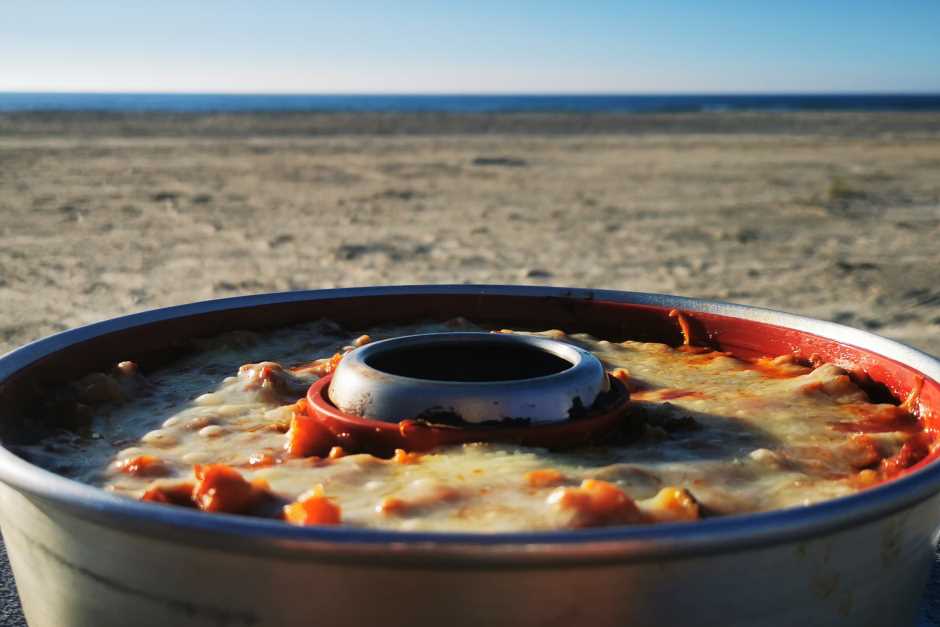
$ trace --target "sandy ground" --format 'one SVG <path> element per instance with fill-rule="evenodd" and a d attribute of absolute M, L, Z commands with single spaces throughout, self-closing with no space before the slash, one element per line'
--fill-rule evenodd
<path fill-rule="evenodd" d="M 547 284 L 666 292 L 768 306 L 866 328 L 940 355 L 940 114 L 716 115 L 659 116 L 130 116 L 66 115 L 0 116 L 0 352 L 66 328 L 127 312 L 237 294 L 319 287 L 455 282 Z"/>

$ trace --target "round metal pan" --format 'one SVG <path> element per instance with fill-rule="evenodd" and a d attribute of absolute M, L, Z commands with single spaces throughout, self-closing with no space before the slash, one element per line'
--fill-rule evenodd
<path fill-rule="evenodd" d="M 132 501 L 45 471 L 0 447 L 0 522 L 28 622 L 32 627 L 71 625 L 304 625 L 420 624 L 593 625 L 883 625 L 912 623 L 932 561 L 940 517 L 940 466 L 929 459 L 898 480 L 850 496 L 803 508 L 677 524 L 534 533 L 450 534 L 408 533 L 350 528 L 298 528 L 272 521 L 233 516 L 219 516 Z M 272 327 L 326 317 L 353 329 L 380 323 L 464 317 L 485 325 L 584 331 L 611 340 L 634 339 L 679 344 L 682 338 L 670 309 L 686 313 L 695 340 L 744 357 L 795 352 L 843 365 L 854 364 L 900 399 L 921 383 L 921 416 L 932 427 L 940 417 L 940 362 L 922 352 L 872 334 L 831 323 L 745 306 L 653 294 L 556 288 L 497 286 L 414 286 L 296 292 L 225 299 L 140 313 L 68 331 L 29 345 L 0 358 L 0 439 L 11 446 L 30 432 L 24 409 L 42 388 L 132 358 L 145 370 L 164 364 L 185 349 L 185 340 L 230 330 Z"/>

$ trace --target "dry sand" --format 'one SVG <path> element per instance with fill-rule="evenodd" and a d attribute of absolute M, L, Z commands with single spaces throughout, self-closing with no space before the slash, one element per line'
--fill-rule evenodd
<path fill-rule="evenodd" d="M 866 328 L 940 355 L 940 114 L 714 114 L 661 116 L 445 115 L 262 115 L 214 116 L 0 115 L 0 352 L 56 331 L 127 312 L 237 294 L 319 287 L 456 282 L 547 284 L 665 292 L 767 306 Z"/>

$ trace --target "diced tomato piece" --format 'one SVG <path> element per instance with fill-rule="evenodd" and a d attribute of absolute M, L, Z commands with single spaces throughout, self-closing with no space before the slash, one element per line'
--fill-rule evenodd
<path fill-rule="evenodd" d="M 572 510 L 575 514 L 571 525 L 578 527 L 586 527 L 643 522 L 644 517 L 633 500 L 615 485 L 601 480 L 588 479 L 583 481 L 578 488 L 558 488 L 548 497 L 548 503 L 564 510 Z"/>
<path fill-rule="evenodd" d="M 852 485 L 858 488 L 865 488 L 873 486 L 880 482 L 882 479 L 881 475 L 876 471 L 872 469 L 863 469 L 857 473 L 857 475 L 852 479 L 850 481 Z"/>
<path fill-rule="evenodd" d="M 660 490 L 653 498 L 643 502 L 646 513 L 657 522 L 689 521 L 699 519 L 700 515 L 699 504 L 687 490 L 673 486 L 668 486 Z"/>
<path fill-rule="evenodd" d="M 394 462 L 402 464 L 414 464 L 420 462 L 422 455 L 416 452 L 409 452 L 402 449 L 395 449 L 394 455 L 392 459 Z"/>
<path fill-rule="evenodd" d="M 376 512 L 389 516 L 399 515 L 405 513 L 411 508 L 410 504 L 402 499 L 395 497 L 387 497 L 382 499 L 376 508 Z"/>
<path fill-rule="evenodd" d="M 532 487 L 551 487 L 559 485 L 564 482 L 565 478 L 561 472 L 555 469 L 547 468 L 549 469 L 538 469 L 527 473 L 524 477 L 527 484 Z"/>
<path fill-rule="evenodd" d="M 193 497 L 193 483 L 188 482 L 168 486 L 164 485 L 154 486 L 148 489 L 139 499 L 145 501 L 168 504 L 187 507 L 196 507 Z"/>
<path fill-rule="evenodd" d="M 619 380 L 627 389 L 631 394 L 645 389 L 649 386 L 646 384 L 633 377 L 628 369 L 624 368 L 616 368 L 610 372 L 610 375 Z"/>
<path fill-rule="evenodd" d="M 615 368 L 614 370 L 610 371 L 610 375 L 616 378 L 626 385 L 630 379 L 631 375 L 628 369 L 624 368 Z"/>
<path fill-rule="evenodd" d="M 303 496 L 299 499 L 283 508 L 284 519 L 291 524 L 303 526 L 310 525 L 333 525 L 341 523 L 341 509 L 329 498 L 324 495 L 322 486 L 318 486 L 315 490 L 307 496 Z"/>
<path fill-rule="evenodd" d="M 212 464 L 193 467 L 197 482 L 192 493 L 193 500 L 200 509 L 209 512 L 246 513 L 259 503 L 265 495 L 265 490 L 259 485 L 250 483 L 236 470 L 223 464 Z"/>
<path fill-rule="evenodd" d="M 300 411 L 295 411 L 292 418 L 290 427 L 287 434 L 287 441 L 285 448 L 291 457 L 325 456 L 335 444 L 335 439 L 331 432 L 320 424 L 316 419 Z"/>

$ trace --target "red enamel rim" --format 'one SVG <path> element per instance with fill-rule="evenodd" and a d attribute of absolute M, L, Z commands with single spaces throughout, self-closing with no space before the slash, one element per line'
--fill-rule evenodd
<path fill-rule="evenodd" d="M 397 448 L 412 452 L 425 452 L 437 447 L 475 442 L 495 442 L 556 449 L 563 449 L 587 444 L 600 440 L 620 427 L 627 426 L 630 414 L 628 406 L 629 394 L 624 385 L 613 377 L 609 377 L 611 389 L 587 415 L 560 423 L 517 426 L 481 426 L 459 427 L 409 420 L 393 423 L 374 420 L 344 413 L 333 405 L 328 396 L 328 390 L 332 375 L 326 375 L 312 385 L 307 392 L 307 414 L 318 421 L 333 437 L 336 445 L 341 446 L 348 452 L 366 452 L 379 456 L 391 456 Z"/>

